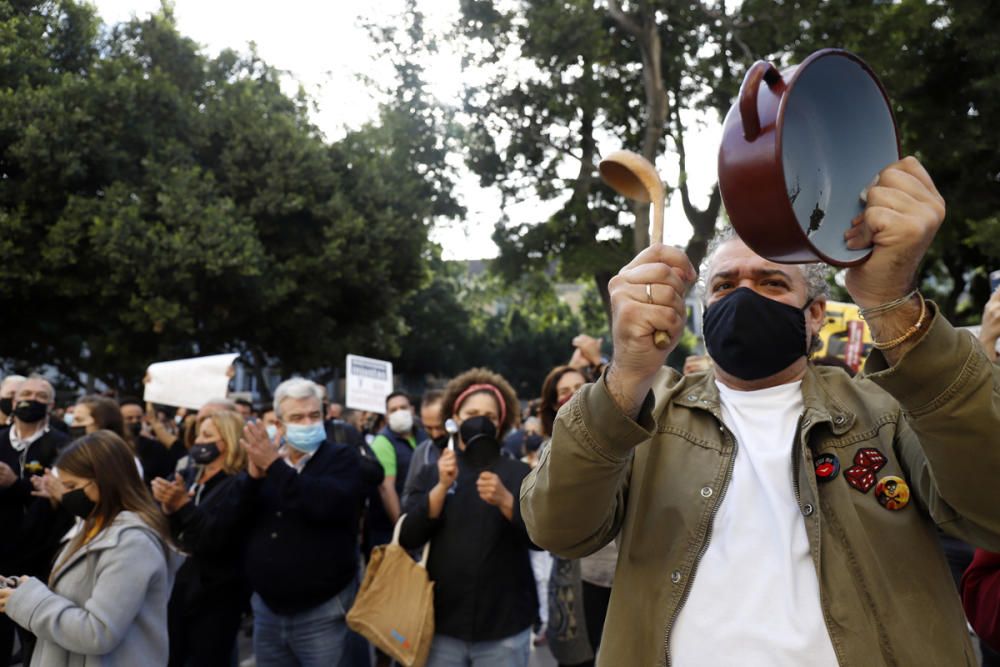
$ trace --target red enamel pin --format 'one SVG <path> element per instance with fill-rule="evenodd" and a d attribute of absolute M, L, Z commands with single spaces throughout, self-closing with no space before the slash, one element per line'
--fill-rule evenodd
<path fill-rule="evenodd" d="M 856 453 L 854 459 L 854 465 L 846 470 L 844 474 L 849 484 L 862 493 L 867 493 L 876 483 L 875 474 L 884 467 L 887 461 L 885 457 L 877 448 L 863 448 Z"/>

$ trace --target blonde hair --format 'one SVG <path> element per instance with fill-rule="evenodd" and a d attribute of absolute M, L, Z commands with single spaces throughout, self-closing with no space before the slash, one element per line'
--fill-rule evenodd
<path fill-rule="evenodd" d="M 202 421 L 210 419 L 218 431 L 220 436 L 226 447 L 223 464 L 223 469 L 226 474 L 233 475 L 245 470 L 247 466 L 247 453 L 240 443 L 244 426 L 244 419 L 238 412 L 227 410 L 220 410 L 207 415 Z"/>

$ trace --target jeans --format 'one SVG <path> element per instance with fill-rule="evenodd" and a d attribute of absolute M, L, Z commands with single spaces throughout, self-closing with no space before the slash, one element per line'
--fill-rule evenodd
<path fill-rule="evenodd" d="M 254 628 L 253 645 L 257 667 L 353 667 L 347 645 L 347 627 L 345 617 L 353 602 L 357 589 L 357 581 L 352 581 L 342 591 L 326 602 L 305 611 L 288 615 L 274 613 L 255 592 L 251 599 L 251 604 L 254 614 Z"/>
<path fill-rule="evenodd" d="M 442 635 L 435 635 L 426 667 L 527 667 L 530 655 L 531 630 L 529 628 L 517 634 L 500 640 L 477 642 L 468 642 Z"/>

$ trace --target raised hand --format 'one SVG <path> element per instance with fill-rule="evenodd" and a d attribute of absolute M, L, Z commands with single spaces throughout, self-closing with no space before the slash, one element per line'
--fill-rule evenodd
<path fill-rule="evenodd" d="M 630 416 L 635 417 L 655 375 L 662 366 L 668 354 L 677 344 L 683 332 L 686 318 L 685 294 L 698 276 L 689 259 L 681 250 L 661 244 L 654 244 L 640 253 L 609 282 L 611 301 L 615 355 L 607 375 L 608 390 L 619 407 Z M 654 344 L 654 334 L 659 331 L 666 332 L 670 339 L 669 345 L 661 350 Z"/>
<path fill-rule="evenodd" d="M 499 476 L 492 472 L 484 471 L 479 476 L 476 483 L 478 492 L 481 499 L 491 505 L 498 507 L 506 518 L 511 519 L 514 499 L 510 491 L 505 487 Z"/>
<path fill-rule="evenodd" d="M 164 513 L 169 515 L 177 511 L 186 505 L 191 501 L 191 496 L 186 487 L 182 478 L 179 473 L 175 473 L 175 477 L 174 481 L 168 481 L 161 478 L 157 478 L 152 481 L 152 490 L 154 498 L 160 503 Z"/>
<path fill-rule="evenodd" d="M 248 469 L 251 476 L 257 478 L 262 477 L 273 462 L 279 458 L 279 449 L 276 443 L 272 442 L 268 436 L 265 425 L 261 422 L 246 423 L 240 442 L 247 452 L 249 461 Z"/>
<path fill-rule="evenodd" d="M 918 267 L 945 217 L 946 207 L 930 176 L 917 159 L 911 156 L 889 165 L 878 176 L 876 184 L 868 189 L 866 208 L 845 235 L 849 249 L 859 249 L 874 245 L 873 253 L 866 262 L 847 270 L 845 285 L 855 303 L 865 309 L 895 300 L 913 290 Z"/>

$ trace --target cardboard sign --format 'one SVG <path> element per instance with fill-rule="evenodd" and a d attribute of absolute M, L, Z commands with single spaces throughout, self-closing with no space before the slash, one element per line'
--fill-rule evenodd
<path fill-rule="evenodd" d="M 154 363 L 148 367 L 145 380 L 144 401 L 170 406 L 198 409 L 210 400 L 226 397 L 234 360 L 240 355 L 234 353 Z"/>
<path fill-rule="evenodd" d="M 345 404 L 347 408 L 384 414 L 385 410 L 385 399 L 393 390 L 393 378 L 392 363 L 385 361 L 354 355 L 347 355 L 346 362 L 346 397 Z"/>

